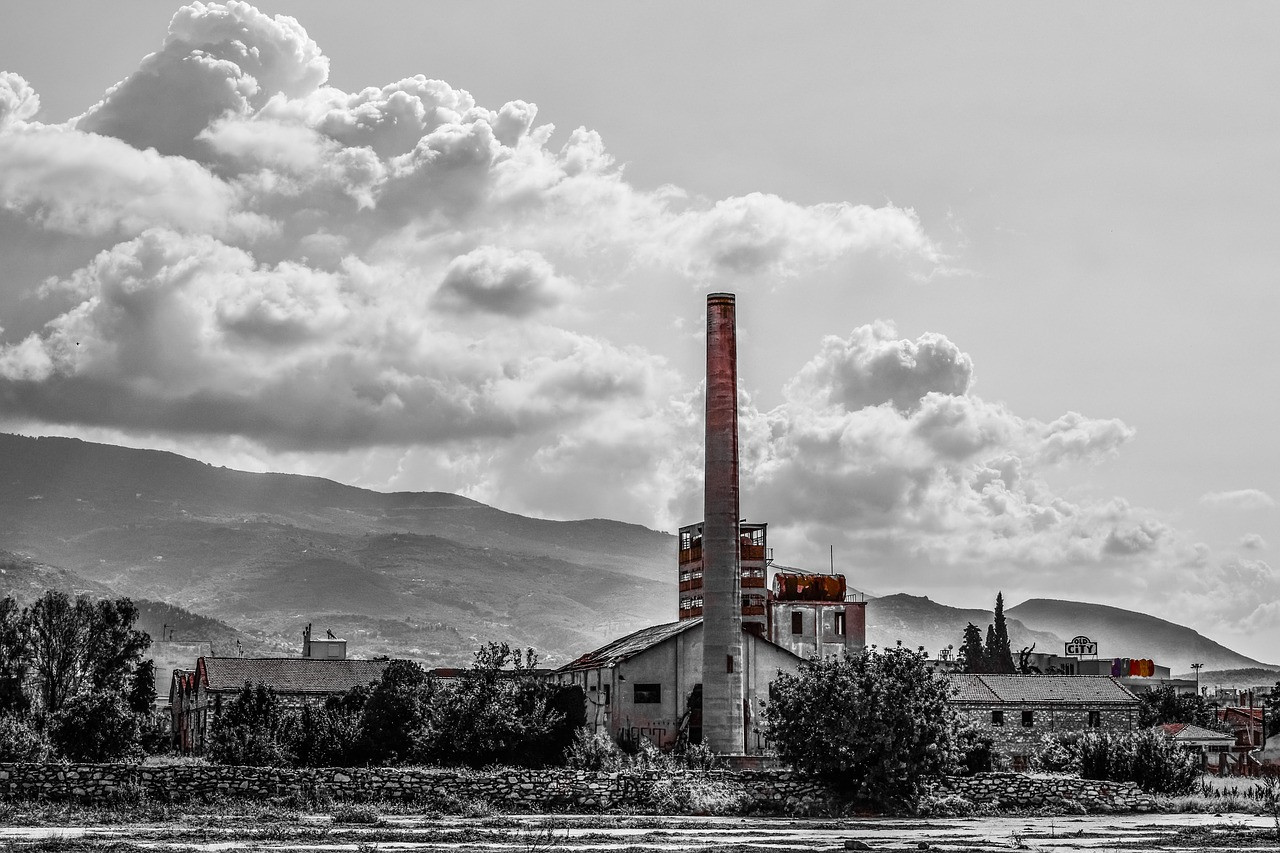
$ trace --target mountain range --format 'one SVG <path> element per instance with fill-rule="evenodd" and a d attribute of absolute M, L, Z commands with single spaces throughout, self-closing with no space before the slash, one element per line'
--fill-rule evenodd
<path fill-rule="evenodd" d="M 675 611 L 675 536 L 633 524 L 601 519 L 558 521 L 521 517 L 454 494 L 435 492 L 375 492 L 309 476 L 236 472 L 165 452 L 124 448 L 64 438 L 37 438 L 0 434 L 0 592 L 28 601 L 47 587 L 94 595 L 129 595 L 139 605 L 141 625 L 155 636 L 212 641 L 216 653 L 296 654 L 307 623 L 348 638 L 351 654 L 409 656 L 433 665 L 463 664 L 481 641 L 498 640 L 538 649 L 547 665 L 561 663 L 633 629 L 671 620 Z M 1175 624 L 1118 607 L 1035 599 L 1006 610 L 1014 650 L 1035 644 L 1037 651 L 1058 651 L 1064 639 L 1084 632 L 1100 642 L 1104 656 L 1150 657 L 1181 671 L 1196 659 L 1211 669 L 1271 668 Z M 867 599 L 868 643 L 923 646 L 931 652 L 959 643 L 967 621 L 986 629 L 991 612 L 949 607 L 923 597 L 898 594 Z"/>

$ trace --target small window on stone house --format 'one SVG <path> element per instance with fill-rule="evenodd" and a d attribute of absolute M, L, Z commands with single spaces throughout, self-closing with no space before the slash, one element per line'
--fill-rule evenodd
<path fill-rule="evenodd" d="M 1101 718 L 1100 711 L 1096 710 L 1090 710 L 1088 713 L 1088 728 L 1099 728 L 1101 725 Z"/>
<path fill-rule="evenodd" d="M 834 633 L 839 636 L 845 635 L 846 631 L 846 614 L 842 612 L 834 613 Z"/>
<path fill-rule="evenodd" d="M 1003 710 L 998 709 L 991 711 L 991 726 L 1004 726 L 1004 714 Z"/>
<path fill-rule="evenodd" d="M 793 612 L 791 615 L 791 633 L 794 635 L 803 634 L 803 612 Z"/>
<path fill-rule="evenodd" d="M 1022 713 L 1022 726 L 1028 728 L 1034 727 L 1034 710 L 1024 710 Z"/>

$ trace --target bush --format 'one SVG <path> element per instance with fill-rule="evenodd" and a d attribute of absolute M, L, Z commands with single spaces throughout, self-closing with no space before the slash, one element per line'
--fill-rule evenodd
<path fill-rule="evenodd" d="M 1046 734 L 1042 736 L 1030 761 L 1032 769 L 1050 772 L 1072 772 L 1077 770 L 1080 762 L 1078 733 L 1068 732 L 1057 734 Z"/>
<path fill-rule="evenodd" d="M 104 691 L 74 698 L 67 701 L 55 716 L 51 732 L 53 742 L 62 756 L 74 762 L 108 762 L 136 756 L 140 753 L 141 730 L 138 719 L 120 693 Z"/>
<path fill-rule="evenodd" d="M 1131 781 L 1149 793 L 1179 795 L 1191 793 L 1199 774 L 1199 760 L 1197 755 L 1184 749 L 1155 730 L 1149 729 L 1126 735 L 1089 732 L 1081 737 L 1079 743 L 1079 771 L 1082 778 L 1115 781 Z"/>
<path fill-rule="evenodd" d="M 260 683 L 256 687 L 246 682 L 239 696 L 226 707 L 217 712 L 210 727 L 208 757 L 217 763 L 250 766 L 280 766 L 289 764 L 292 757 L 288 749 L 288 731 L 294 728 L 292 720 L 283 713 L 273 691 Z"/>
<path fill-rule="evenodd" d="M 578 729 L 566 758 L 568 766 L 575 769 L 594 771 L 616 771 L 622 766 L 625 757 L 615 741 L 607 732 L 599 731 L 593 732 L 584 727 Z"/>
<path fill-rule="evenodd" d="M 774 681 L 765 711 L 766 736 L 785 762 L 854 801 L 876 807 L 913 808 L 929 779 L 955 771 L 960 757 L 957 719 L 948 702 L 949 684 L 925 665 L 926 654 L 897 647 L 879 653 L 868 649 L 854 655 L 803 662 L 796 674 L 783 673 Z"/>
<path fill-rule="evenodd" d="M 46 733 L 36 730 L 26 719 L 3 714 L 0 718 L 0 762 L 45 762 L 52 759 L 54 752 L 54 745 Z"/>

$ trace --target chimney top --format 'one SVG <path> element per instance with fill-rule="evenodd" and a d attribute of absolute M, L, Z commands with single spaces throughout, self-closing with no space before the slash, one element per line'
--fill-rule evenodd
<path fill-rule="evenodd" d="M 736 297 L 734 293 L 722 292 L 709 293 L 707 297 L 708 302 L 734 302 Z"/>

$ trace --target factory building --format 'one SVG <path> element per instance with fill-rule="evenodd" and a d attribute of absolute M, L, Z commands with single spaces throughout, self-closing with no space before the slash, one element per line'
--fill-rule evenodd
<path fill-rule="evenodd" d="M 677 564 L 679 591 L 675 622 L 643 629 L 590 652 L 557 671 L 557 681 L 581 686 L 586 696 L 587 726 L 610 733 L 620 741 L 647 739 L 661 747 L 672 747 L 682 737 L 725 755 L 752 755 L 766 750 L 760 715 L 770 684 L 781 671 L 795 672 L 804 658 L 861 650 L 865 637 L 865 603 L 848 597 L 843 576 L 795 572 L 777 574 L 769 590 L 772 557 L 767 540 L 767 524 L 745 522 L 740 516 L 735 295 L 718 292 L 707 297 L 706 465 L 703 521 L 679 530 Z"/>

